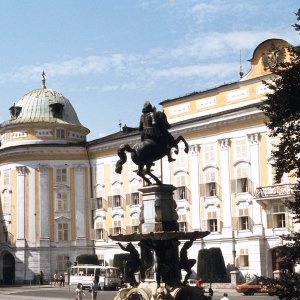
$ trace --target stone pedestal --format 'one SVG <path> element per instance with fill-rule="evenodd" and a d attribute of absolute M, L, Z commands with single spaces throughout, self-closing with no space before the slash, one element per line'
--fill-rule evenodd
<path fill-rule="evenodd" d="M 230 272 L 231 280 L 231 284 L 235 287 L 237 284 L 238 286 L 239 280 L 239 271 L 237 270 L 232 271 Z"/>
<path fill-rule="evenodd" d="M 163 231 L 178 231 L 178 215 L 176 209 L 177 206 L 175 201 L 173 198 L 173 193 L 176 188 L 172 185 L 154 185 L 141 188 L 139 191 L 142 192 L 142 206 L 140 218 L 141 224 L 141 229 L 142 233 L 158 232 Z"/>

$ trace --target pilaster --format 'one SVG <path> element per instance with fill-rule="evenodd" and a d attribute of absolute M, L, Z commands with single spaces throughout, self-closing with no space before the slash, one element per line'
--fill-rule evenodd
<path fill-rule="evenodd" d="M 230 178 L 230 139 L 226 138 L 218 140 L 220 147 L 220 177 L 222 189 L 222 195 L 223 229 L 223 235 L 231 237 L 232 231 L 232 222 L 231 201 Z"/>
<path fill-rule="evenodd" d="M 40 218 L 39 222 L 40 230 L 40 246 L 44 246 L 46 247 L 50 245 L 50 232 L 49 228 L 50 222 L 49 217 L 50 213 L 49 211 L 50 207 L 49 202 L 49 166 L 47 165 L 41 165 L 38 167 L 39 175 L 39 196 Z"/>
<path fill-rule="evenodd" d="M 253 182 L 253 191 L 258 187 L 260 186 L 260 156 L 259 141 L 260 137 L 259 133 L 255 133 L 253 134 L 249 134 L 248 136 L 250 147 L 251 170 L 251 178 Z M 261 209 L 260 205 L 255 201 L 251 202 L 253 203 L 252 208 L 253 206 L 253 212 L 257 212 L 253 214 L 253 222 L 254 220 L 253 229 L 253 234 L 262 235 L 263 233 L 263 228 L 261 220 L 261 214 L 259 213 Z"/>
<path fill-rule="evenodd" d="M 199 161 L 200 145 L 191 145 L 189 151 L 190 149 L 190 187 L 192 199 L 192 229 L 195 230 L 200 230 L 200 182 L 199 165 Z"/>

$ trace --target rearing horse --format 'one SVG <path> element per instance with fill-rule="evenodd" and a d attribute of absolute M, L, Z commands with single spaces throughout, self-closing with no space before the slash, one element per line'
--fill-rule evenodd
<path fill-rule="evenodd" d="M 154 164 L 154 162 L 162 158 L 170 152 L 171 148 L 175 148 L 175 153 L 178 154 L 178 144 L 181 140 L 185 145 L 184 151 L 188 153 L 189 149 L 188 144 L 185 139 L 181 136 L 179 136 L 175 139 L 170 133 L 162 128 L 166 128 L 164 122 L 167 122 L 164 113 L 156 112 L 156 125 L 162 134 L 158 141 L 148 139 L 142 142 L 137 143 L 132 147 L 127 144 L 122 144 L 118 150 L 118 155 L 120 159 L 117 161 L 115 171 L 120 174 L 123 168 L 123 164 L 127 161 L 126 151 L 131 153 L 132 160 L 138 167 L 137 175 L 144 179 L 147 184 L 150 185 L 152 184 L 149 178 L 146 177 L 146 175 L 150 176 L 158 185 L 162 184 L 161 180 L 151 173 L 151 168 Z"/>

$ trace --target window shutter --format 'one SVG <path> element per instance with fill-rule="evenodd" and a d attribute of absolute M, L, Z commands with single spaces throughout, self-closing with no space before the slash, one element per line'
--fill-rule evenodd
<path fill-rule="evenodd" d="M 202 220 L 201 224 L 202 222 L 202 229 L 203 231 L 207 231 L 207 220 Z"/>
<path fill-rule="evenodd" d="M 237 192 L 237 187 L 236 180 L 231 180 L 231 193 L 234 194 Z"/>
<path fill-rule="evenodd" d="M 200 197 L 205 197 L 205 184 L 200 184 Z"/>
<path fill-rule="evenodd" d="M 126 194 L 126 205 L 131 205 L 131 194 Z"/>

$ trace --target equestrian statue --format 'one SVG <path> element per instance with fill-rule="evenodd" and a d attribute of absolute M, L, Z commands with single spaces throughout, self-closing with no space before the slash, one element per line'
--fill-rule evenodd
<path fill-rule="evenodd" d="M 132 160 L 138 167 L 137 175 L 144 179 L 147 185 L 151 185 L 152 183 L 150 179 L 146 175 L 150 176 L 154 180 L 156 184 L 160 185 L 162 184 L 161 180 L 151 173 L 151 168 L 157 160 L 162 159 L 166 154 L 168 157 L 168 162 L 174 161 L 171 154 L 174 147 L 176 156 L 179 150 L 178 145 L 181 140 L 185 146 L 184 150 L 187 154 L 189 150 L 188 144 L 182 136 L 174 138 L 169 131 L 171 127 L 164 112 L 156 111 L 156 107 L 152 107 L 151 102 L 145 101 L 140 120 L 139 130 L 141 133 L 141 142 L 137 143 L 132 147 L 130 145 L 126 144 L 121 145 L 118 151 L 119 160 L 117 161 L 115 171 L 120 174 L 122 171 L 123 165 L 127 160 L 126 151 L 130 153 Z"/>

